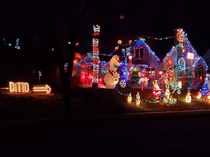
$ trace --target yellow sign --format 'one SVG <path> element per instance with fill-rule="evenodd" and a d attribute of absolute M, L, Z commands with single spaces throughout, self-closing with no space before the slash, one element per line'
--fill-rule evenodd
<path fill-rule="evenodd" d="M 29 92 L 29 84 L 26 82 L 9 82 L 9 92 L 25 92 L 23 93 Z"/>
<path fill-rule="evenodd" d="M 51 91 L 51 87 L 48 85 L 34 85 L 32 90 L 34 91 L 32 92 L 40 93 L 44 93 L 49 94 Z"/>

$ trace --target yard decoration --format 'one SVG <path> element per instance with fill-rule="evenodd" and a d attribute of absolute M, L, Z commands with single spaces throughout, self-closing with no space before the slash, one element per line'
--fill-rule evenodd
<path fill-rule="evenodd" d="M 170 90 L 167 88 L 165 92 L 165 96 L 168 100 L 170 96 Z"/>
<path fill-rule="evenodd" d="M 109 88 L 114 89 L 119 80 L 120 76 L 118 72 L 117 71 L 117 70 L 120 65 L 120 60 L 118 55 L 114 55 L 111 59 L 109 65 L 109 70 L 105 76 L 104 79 L 105 85 L 106 83 L 106 88 Z"/>
<path fill-rule="evenodd" d="M 138 75 L 138 71 L 136 66 L 134 66 L 132 71 L 131 78 L 131 83 L 129 84 L 134 85 L 138 85 L 139 78 Z"/>
<path fill-rule="evenodd" d="M 165 85 L 166 83 L 166 88 L 170 88 L 170 86 L 175 85 L 175 76 L 174 72 L 175 74 L 174 69 L 172 66 L 168 66 L 170 67 L 167 67 L 166 74 Z"/>
<path fill-rule="evenodd" d="M 178 99 L 173 98 L 171 94 L 170 97 L 170 99 L 169 104 L 174 105 L 176 104 L 177 100 Z"/>
<path fill-rule="evenodd" d="M 207 97 L 210 103 L 210 91 Z"/>
<path fill-rule="evenodd" d="M 146 77 L 146 72 L 145 68 L 143 68 L 139 70 L 141 71 L 138 72 L 139 80 L 138 85 L 139 83 L 141 87 L 141 91 L 143 91 L 143 88 L 146 82 L 147 85 L 149 80 L 147 76 Z"/>
<path fill-rule="evenodd" d="M 191 101 L 191 95 L 190 91 L 188 91 L 186 97 L 186 103 L 190 103 Z"/>
<path fill-rule="evenodd" d="M 140 104 L 140 100 L 141 102 L 139 92 L 137 92 L 136 99 L 136 105 L 139 106 Z"/>
<path fill-rule="evenodd" d="M 32 92 L 39 93 L 44 93 L 49 94 L 51 91 L 51 87 L 48 85 L 34 85 L 32 90 L 34 91 Z"/>
<path fill-rule="evenodd" d="M 126 86 L 126 80 L 122 79 L 120 82 L 120 84 L 121 88 L 125 88 Z"/>
<path fill-rule="evenodd" d="M 127 98 L 128 103 L 131 103 L 132 99 L 132 96 L 130 92 Z"/>
<path fill-rule="evenodd" d="M 207 72 L 204 84 L 202 90 L 202 95 L 203 95 L 207 96 L 209 92 L 210 86 L 210 74 L 208 73 Z"/>
<path fill-rule="evenodd" d="M 157 103 L 159 98 L 159 97 L 161 93 L 160 91 L 161 91 L 159 86 L 156 79 L 155 81 L 154 79 L 153 84 L 153 93 L 155 97 Z"/>
<path fill-rule="evenodd" d="M 96 24 L 97 25 L 93 25 L 93 35 L 92 44 L 93 60 L 93 78 L 92 80 L 94 84 L 98 84 L 99 72 L 99 40 L 100 26 Z"/>
<path fill-rule="evenodd" d="M 183 88 L 182 87 L 182 81 L 179 81 L 178 84 L 179 89 Z"/>
<path fill-rule="evenodd" d="M 25 93 L 29 92 L 29 83 L 25 82 L 14 82 L 10 81 L 9 84 L 9 92 L 12 92 Z"/>
<path fill-rule="evenodd" d="M 201 99 L 202 95 L 200 89 L 199 92 L 197 94 L 197 99 Z"/>

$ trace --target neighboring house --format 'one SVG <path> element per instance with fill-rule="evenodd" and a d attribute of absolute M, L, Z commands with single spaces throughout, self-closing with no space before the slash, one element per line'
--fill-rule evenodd
<path fill-rule="evenodd" d="M 81 59 L 78 62 L 76 66 L 76 74 L 74 80 L 78 80 L 76 81 L 78 85 L 80 84 L 87 85 L 87 87 L 92 86 L 93 69 L 93 57 L 91 53 L 88 53 L 84 55 L 81 55 Z M 109 66 L 109 62 L 101 61 L 99 61 L 99 82 L 100 83 L 102 84 L 102 79 L 100 79 L 101 78 L 103 78 L 105 74 L 103 73 L 103 69 L 104 70 Z"/>
<path fill-rule="evenodd" d="M 205 54 L 203 57 L 203 58 L 206 63 L 208 67 L 208 70 L 210 70 L 210 48 Z"/>

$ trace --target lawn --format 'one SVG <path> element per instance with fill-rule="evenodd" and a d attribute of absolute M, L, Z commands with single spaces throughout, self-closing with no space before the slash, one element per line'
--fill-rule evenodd
<path fill-rule="evenodd" d="M 113 114 L 122 113 L 141 112 L 158 111 L 177 110 L 175 111 L 182 110 L 205 109 L 210 109 L 210 103 L 207 101 L 193 101 L 190 103 L 186 103 L 179 100 L 176 105 L 172 106 L 166 106 L 162 104 L 158 103 L 153 103 L 145 102 L 144 99 L 151 100 L 153 96 L 151 90 L 146 90 L 142 91 L 135 89 L 121 89 L 120 91 L 126 94 L 131 93 L 134 99 L 137 92 L 139 92 L 142 100 L 140 106 L 136 106 L 134 101 L 130 104 L 127 103 L 127 97 L 120 94 L 115 90 L 101 89 L 95 89 L 77 88 L 73 88 L 72 103 L 73 103 L 72 110 L 74 114 L 79 115 L 92 115 Z M 62 96 L 57 93 L 46 95 L 40 95 L 32 93 L 22 94 L 15 93 L 11 93 L 2 90 L 0 94 L 0 120 L 11 119 L 19 119 L 38 118 L 61 117 L 63 108 L 62 101 Z M 186 91 L 184 91 L 179 95 L 175 93 L 173 96 L 180 99 L 184 99 L 186 95 Z M 191 91 L 192 95 L 192 98 L 195 98 L 197 91 Z"/>

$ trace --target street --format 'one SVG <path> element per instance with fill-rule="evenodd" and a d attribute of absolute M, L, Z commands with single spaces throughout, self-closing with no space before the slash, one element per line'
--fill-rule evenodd
<path fill-rule="evenodd" d="M 167 117 L 159 119 L 157 118 L 141 120 L 131 120 L 95 121 L 97 122 L 89 121 L 82 121 L 75 120 L 71 122 L 62 122 L 62 120 L 35 121 L 29 122 L 31 121 L 12 123 L 8 123 L 1 124 L 0 128 L 1 132 L 0 136 L 1 142 L 1 154 L 28 156 L 49 156 L 53 155 L 58 156 L 70 155 L 75 156 L 99 156 L 97 157 L 106 156 L 150 156 L 154 155 L 163 156 L 188 156 L 190 155 L 203 156 L 209 153 L 209 142 L 210 138 L 209 134 L 210 128 L 210 117 L 200 115 L 192 117 L 188 116 L 179 118 L 173 118 Z"/>

